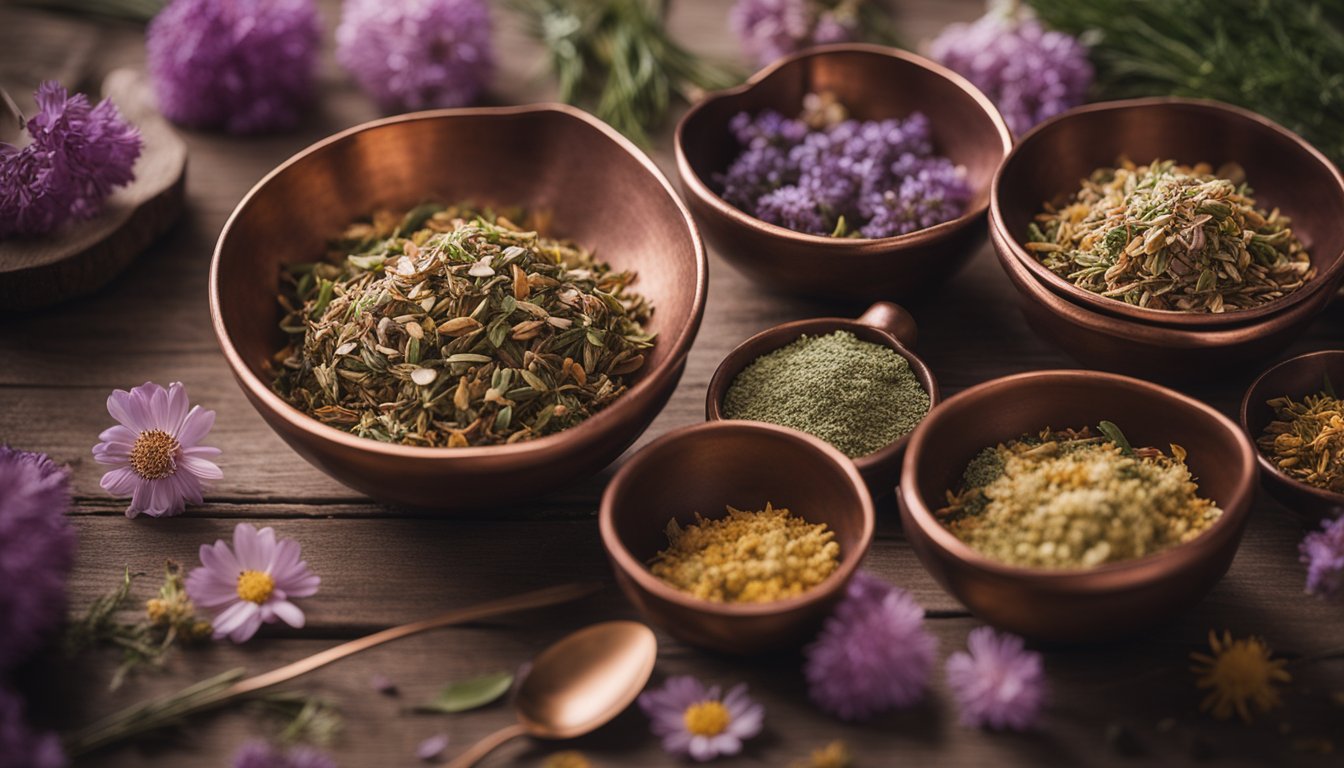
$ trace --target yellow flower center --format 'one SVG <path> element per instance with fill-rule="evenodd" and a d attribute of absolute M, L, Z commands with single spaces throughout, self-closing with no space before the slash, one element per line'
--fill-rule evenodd
<path fill-rule="evenodd" d="M 172 436 L 161 430 L 151 430 L 140 433 L 130 452 L 130 464 L 133 471 L 143 478 L 149 480 L 163 479 L 176 473 L 176 455 L 180 448 L 178 441 Z"/>
<path fill-rule="evenodd" d="M 708 700 L 691 705 L 684 713 L 684 722 L 687 729 L 691 734 L 701 736 L 715 736 L 724 732 L 728 727 L 732 719 L 728 710 L 720 701 Z"/>
<path fill-rule="evenodd" d="M 1241 640 L 1233 643 L 1218 657 L 1213 669 L 1212 674 L 1225 694 L 1238 699 L 1251 697 L 1270 687 L 1272 668 L 1262 645 L 1254 640 Z"/>
<path fill-rule="evenodd" d="M 260 571 L 246 570 L 239 575 L 237 587 L 237 594 L 241 599 L 258 604 L 264 603 L 271 595 L 275 586 L 273 578 L 268 574 Z"/>

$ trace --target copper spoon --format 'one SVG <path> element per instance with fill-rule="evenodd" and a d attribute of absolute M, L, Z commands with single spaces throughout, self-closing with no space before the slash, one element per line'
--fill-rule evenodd
<path fill-rule="evenodd" d="M 629 621 L 612 621 L 593 625 L 571 634 L 552 645 L 535 657 L 513 700 L 518 722 L 485 737 L 448 764 L 447 768 L 468 768 L 505 742 L 524 735 L 547 739 L 571 739 L 588 733 L 609 722 L 631 704 L 647 683 L 656 661 L 657 643 L 653 632 L 643 624 Z"/>

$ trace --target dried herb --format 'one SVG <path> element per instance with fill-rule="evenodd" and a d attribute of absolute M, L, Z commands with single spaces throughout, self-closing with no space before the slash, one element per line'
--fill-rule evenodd
<path fill-rule="evenodd" d="M 524 230 L 504 216 L 427 203 L 399 216 L 385 211 L 350 226 L 333 245 L 332 260 L 289 268 L 280 300 L 286 311 L 281 326 L 292 342 L 275 357 L 280 366 L 273 388 L 293 405 L 322 422 L 368 439 L 422 446 L 497 445 L 535 438 L 572 427 L 625 393 L 629 376 L 641 368 L 655 337 L 643 328 L 653 311 L 645 299 L 629 289 L 635 274 L 614 271 L 581 246 Z"/>
<path fill-rule="evenodd" d="M 1217 313 L 1246 309 L 1271 302 L 1296 290 L 1315 275 L 1309 256 L 1280 212 L 1259 209 L 1240 167 L 1229 164 L 1214 174 L 1206 163 L 1190 167 L 1159 160 L 1142 167 L 1122 159 L 1119 167 L 1097 169 L 1062 207 L 1049 203 L 1029 227 L 1026 249 L 1051 271 L 1090 292 L 1138 306 L 1162 310 Z"/>
<path fill-rule="evenodd" d="M 1275 420 L 1268 425 L 1256 442 L 1259 447 L 1279 469 L 1292 478 L 1312 486 L 1338 493 L 1344 493 L 1344 403 L 1333 394 L 1331 384 L 1327 378 L 1325 391 L 1307 395 L 1299 401 L 1287 396 L 1270 399 L 1267 404 L 1275 411 Z"/>

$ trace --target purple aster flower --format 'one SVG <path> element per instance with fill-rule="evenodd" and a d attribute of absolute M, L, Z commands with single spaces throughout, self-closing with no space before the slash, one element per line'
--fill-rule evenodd
<path fill-rule="evenodd" d="M 44 454 L 24 452 L 0 444 L 0 582 L 11 586 L 0 591 L 0 673 L 25 659 L 63 621 L 66 604 L 66 582 L 74 560 L 76 535 L 66 516 L 71 503 L 68 473 Z"/>
<path fill-rule="evenodd" d="M 313 78 L 320 38 L 319 20 L 313 0 L 173 0 L 150 22 L 146 34 L 147 61 L 160 111 L 174 122 L 193 127 L 220 128 L 239 135 L 293 127 L 313 94 Z"/>
<path fill-rule="evenodd" d="M 1085 47 L 1076 39 L 1064 33 L 1046 29 L 1032 16 L 1014 13 L 1008 3 L 995 7 L 975 22 L 951 24 L 930 44 L 929 53 L 931 57 L 963 75 L 995 102 L 1013 132 L 1020 135 L 1038 123 L 1083 102 L 1095 75 Z"/>
<path fill-rule="evenodd" d="M 1300 544 L 1299 549 L 1301 562 L 1308 566 L 1306 592 L 1328 598 L 1338 596 L 1344 586 L 1344 516 L 1332 520 L 1322 520 L 1322 530 L 1307 534 Z"/>
<path fill-rule="evenodd" d="M 759 734 L 763 727 L 764 707 L 747 696 L 747 684 L 736 685 L 721 697 L 719 686 L 707 687 L 695 678 L 683 675 L 669 678 L 661 689 L 645 691 L 638 699 L 639 706 L 650 720 L 652 732 L 661 738 L 664 750 L 670 754 L 688 756 L 702 763 L 721 755 L 734 755 L 741 751 L 743 742 Z"/>
<path fill-rule="evenodd" d="M 821 212 L 819 202 L 808 191 L 796 186 L 783 186 L 764 194 L 758 199 L 755 216 L 763 221 L 799 232 L 826 236 L 831 230 Z"/>
<path fill-rule="evenodd" d="M 46 81 L 35 92 L 38 113 L 25 124 L 30 142 L 21 148 L 0 143 L 0 239 L 16 235 L 39 235 L 48 233 L 68 219 L 88 219 L 98 214 L 111 191 L 133 180 L 133 168 L 142 144 L 138 130 L 124 121 L 114 104 L 106 99 L 92 107 L 84 94 L 69 95 L 58 82 Z"/>
<path fill-rule="evenodd" d="M 967 639 L 968 652 L 959 651 L 951 655 L 946 662 L 948 684 L 959 706 L 961 723 L 966 726 L 999 729 L 1028 730 L 1035 724 L 1044 703 L 1046 687 L 1041 654 L 1025 650 L 1022 638 L 1006 633 L 999 633 L 989 627 L 980 627 L 970 632 Z"/>
<path fill-rule="evenodd" d="M 865 572 L 858 572 L 848 585 L 845 596 L 825 624 L 817 640 L 806 648 L 804 670 L 812 700 L 824 710 L 844 720 L 865 720 L 890 709 L 907 707 L 919 701 L 925 693 L 936 653 L 936 640 L 923 626 L 924 611 L 907 592 L 892 586 Z"/>
<path fill-rule="evenodd" d="M 492 74 L 491 17 L 485 0 L 344 0 L 340 25 L 336 31 L 337 59 L 384 110 L 463 106 L 475 100 Z"/>
<path fill-rule="evenodd" d="M 129 391 L 115 390 L 108 396 L 108 412 L 120 423 L 101 433 L 92 454 L 97 462 L 115 466 L 101 479 L 101 487 L 116 497 L 132 497 L 126 513 L 129 518 L 143 513 L 153 517 L 172 516 L 182 513 L 186 502 L 201 503 L 203 482 L 222 478 L 221 470 L 210 460 L 220 454 L 220 449 L 198 445 L 214 425 L 215 412 L 190 405 L 184 385 L 175 381 L 166 390 L 158 384 L 147 382 Z"/>
<path fill-rule="evenodd" d="M 301 746 L 285 751 L 264 741 L 255 740 L 245 743 L 233 756 L 233 768 L 336 768 L 337 764 L 330 756 L 312 747 Z"/>
<path fill-rule="evenodd" d="M 26 722 L 24 716 L 24 702 L 18 695 L 0 685 L 0 765 L 9 768 L 63 768 L 68 764 L 56 733 L 34 731 Z"/>
<path fill-rule="evenodd" d="M 819 0 L 737 0 L 729 14 L 730 26 L 738 37 L 745 53 L 759 65 L 763 66 L 811 45 L 844 42 L 855 39 L 857 16 L 853 14 L 839 14 Z"/>
<path fill-rule="evenodd" d="M 277 539 L 274 530 L 269 527 L 259 530 L 249 524 L 238 524 L 234 530 L 232 550 L 224 540 L 217 540 L 214 545 L 202 545 L 199 553 L 203 567 L 192 570 L 186 581 L 187 594 L 196 605 L 213 613 L 213 633 L 216 640 L 226 637 L 238 644 L 251 638 L 263 623 L 273 623 L 278 619 L 295 628 L 303 628 L 305 621 L 304 613 L 290 599 L 315 595 L 321 581 L 301 558 L 301 546 L 293 539 Z"/>

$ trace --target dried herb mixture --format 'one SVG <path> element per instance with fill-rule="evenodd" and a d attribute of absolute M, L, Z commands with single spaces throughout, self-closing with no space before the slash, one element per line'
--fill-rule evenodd
<path fill-rule="evenodd" d="M 289 267 L 279 299 L 286 313 L 281 325 L 291 343 L 275 357 L 279 365 L 273 388 L 291 404 L 324 423 L 370 439 L 420 446 L 483 446 L 517 442 L 554 433 L 577 424 L 620 397 L 655 339 L 643 328 L 653 311 L 645 298 L 629 289 L 635 274 L 615 271 L 576 243 L 545 237 L 514 224 L 509 218 L 465 207 L 425 204 L 402 214 L 384 211 L 349 226 L 333 244 L 327 261 Z"/>
<path fill-rule="evenodd" d="M 1270 399 L 1267 404 L 1275 410 L 1275 420 L 1270 423 L 1257 441 L 1259 447 L 1279 469 L 1295 479 L 1312 486 L 1344 494 L 1344 403 L 1335 394 L 1328 379 L 1325 389 L 1318 393 L 1307 395 L 1299 401 L 1287 396 Z"/>

